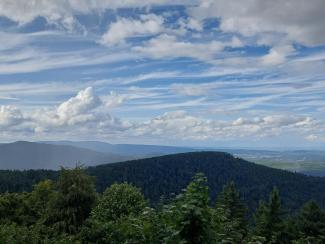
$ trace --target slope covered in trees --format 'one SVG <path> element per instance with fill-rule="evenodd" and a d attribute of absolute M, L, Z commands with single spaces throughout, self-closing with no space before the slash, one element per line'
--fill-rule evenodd
<path fill-rule="evenodd" d="M 127 183 L 114 184 L 105 189 L 104 193 L 98 195 L 95 190 L 94 177 L 89 176 L 80 166 L 73 169 L 62 169 L 56 182 L 45 180 L 35 185 L 30 193 L 8 193 L 0 194 L 0 244 L 37 243 L 140 243 L 157 244 L 161 243 L 208 244 L 218 243 L 241 244 L 298 244 L 307 243 L 320 244 L 325 242 L 325 213 L 315 201 L 308 201 L 295 215 L 288 215 L 284 213 L 281 203 L 281 193 L 275 187 L 270 194 L 267 201 L 260 201 L 259 205 L 252 218 L 247 215 L 247 207 L 242 201 L 241 195 L 233 182 L 227 183 L 219 194 L 216 201 L 211 201 L 209 194 L 208 180 L 203 173 L 196 174 L 185 188 L 175 197 L 167 201 L 162 201 L 154 208 L 150 206 L 139 188 Z"/>
<path fill-rule="evenodd" d="M 209 152 L 194 152 L 188 153 L 178 154 L 124 162 L 90 167 L 86 169 L 88 173 L 96 178 L 96 187 L 99 192 L 103 192 L 107 187 L 114 183 L 128 182 L 140 188 L 143 192 L 146 198 L 153 203 L 158 203 L 161 197 L 169 198 L 180 192 L 197 172 L 202 172 L 207 176 L 209 184 L 211 201 L 215 201 L 217 194 L 222 190 L 222 186 L 231 180 L 235 183 L 250 211 L 256 208 L 260 199 L 267 199 L 269 193 L 275 185 L 280 191 L 284 208 L 290 211 L 296 210 L 302 206 L 304 202 L 313 199 L 323 207 L 325 203 L 325 178 L 310 177 L 281 170 L 273 169 L 267 167 L 254 164 L 241 159 L 236 158 L 227 153 Z M 58 174 L 58 171 L 46 171 L 0 171 L 0 188 L 1 192 L 12 191 L 30 191 L 35 183 L 42 179 L 49 178 L 55 180 Z"/>

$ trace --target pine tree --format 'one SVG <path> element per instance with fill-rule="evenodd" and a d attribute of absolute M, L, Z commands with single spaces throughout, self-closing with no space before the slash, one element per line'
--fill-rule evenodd
<path fill-rule="evenodd" d="M 278 189 L 274 188 L 271 193 L 269 198 L 269 202 L 267 204 L 261 201 L 254 217 L 255 217 L 255 221 L 256 225 L 255 230 L 255 235 L 266 238 L 266 243 L 283 243 L 281 237 L 282 239 L 282 235 L 283 225 L 281 203 L 279 194 Z"/>
<path fill-rule="evenodd" d="M 213 236 L 212 238 L 211 230 L 212 232 L 211 210 L 209 207 L 209 196 L 207 183 L 207 179 L 204 175 L 199 173 L 194 176 L 192 181 L 187 187 L 185 192 L 180 196 L 176 205 L 176 208 L 178 208 L 180 217 L 178 222 L 179 228 L 179 233 L 181 238 L 187 243 L 194 244 L 198 244 L 211 243 Z"/>
<path fill-rule="evenodd" d="M 60 231 L 68 233 L 76 233 L 90 213 L 96 198 L 96 194 L 93 179 L 85 173 L 84 169 L 80 166 L 77 166 L 73 169 L 69 169 L 61 168 L 60 175 L 58 182 L 58 191 L 55 198 L 51 203 L 48 216 L 46 222 L 48 224 L 53 224 Z"/>
<path fill-rule="evenodd" d="M 297 224 L 299 233 L 301 238 L 305 239 L 306 238 L 318 238 L 319 240 L 323 240 L 325 243 L 325 214 L 320 208 L 315 201 L 309 201 L 309 202 L 305 204 L 299 214 Z"/>
<path fill-rule="evenodd" d="M 239 194 L 236 190 L 233 182 L 224 186 L 223 191 L 219 194 L 216 205 L 215 212 L 215 223 L 216 227 L 217 239 L 219 242 L 228 243 L 241 243 L 246 236 L 247 232 L 246 209 L 240 198 Z"/>

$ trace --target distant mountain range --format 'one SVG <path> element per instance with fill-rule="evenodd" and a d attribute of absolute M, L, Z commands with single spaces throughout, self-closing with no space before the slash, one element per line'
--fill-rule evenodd
<path fill-rule="evenodd" d="M 68 167 L 72 167 L 79 163 L 89 166 L 107 163 L 118 162 L 133 159 L 150 157 L 192 151 L 195 149 L 188 148 L 164 146 L 146 145 L 116 144 L 111 144 L 103 142 L 93 141 L 48 141 L 38 142 L 19 141 L 11 143 L 4 143 L 0 144 L 0 169 L 51 169 L 58 170 L 61 166 Z"/>
<path fill-rule="evenodd" d="M 53 145 L 44 143 L 40 143 L 21 141 L 12 143 L 0 144 L 0 169 L 58 169 L 62 166 L 69 167 L 73 167 L 79 162 L 88 166 L 104 163 L 123 161 L 131 158 L 111 153 L 104 153 L 82 148 L 80 148 L 68 145 Z"/>
<path fill-rule="evenodd" d="M 110 153 L 139 158 L 162 155 L 179 153 L 193 151 L 197 151 L 198 149 L 186 147 L 178 147 L 168 146 L 152 145 L 130 144 L 112 144 L 104 142 L 94 141 L 42 141 L 41 143 L 56 145 L 66 145 L 78 147 L 96 151 L 104 153 Z"/>
<path fill-rule="evenodd" d="M 241 149 L 219 148 L 210 148 L 180 147 L 153 145 L 119 144 L 113 144 L 97 141 L 52 141 L 30 142 L 19 141 L 19 142 L 0 144 L 0 169 L 57 169 L 61 166 L 69 167 L 73 166 L 78 162 L 82 163 L 88 166 L 121 161 L 173 154 L 197 151 L 218 151 L 227 152 L 243 159 L 267 166 L 315 176 L 325 176 L 325 151 L 317 150 L 263 150 Z"/>
<path fill-rule="evenodd" d="M 284 170 L 274 169 L 253 163 L 234 157 L 228 153 L 216 152 L 191 152 L 129 161 L 95 166 L 90 167 L 86 169 L 87 173 L 94 176 L 97 189 L 100 193 L 114 182 L 128 182 L 133 184 L 141 189 L 146 197 L 153 203 L 157 203 L 162 196 L 169 198 L 180 192 L 189 182 L 195 173 L 202 172 L 207 176 L 210 190 L 210 196 L 213 202 L 223 185 L 233 180 L 250 210 L 256 209 L 259 199 L 267 199 L 269 193 L 274 186 L 278 187 L 284 207 L 288 209 L 295 210 L 299 208 L 305 202 L 313 198 L 323 206 L 325 206 L 325 178 L 307 176 L 297 173 L 292 173 Z M 32 185 L 45 178 L 56 180 L 58 176 L 58 171 L 39 170 L 17 171 L 8 171 L 0 170 L 0 192 L 13 191 L 31 191 Z"/>

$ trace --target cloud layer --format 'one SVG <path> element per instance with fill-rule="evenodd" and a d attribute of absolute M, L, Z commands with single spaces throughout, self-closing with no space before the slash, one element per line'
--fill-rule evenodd
<path fill-rule="evenodd" d="M 178 140 L 227 140 L 241 137 L 245 138 L 252 137 L 257 139 L 269 136 L 276 137 L 284 133 L 288 133 L 293 132 L 298 133 L 310 140 L 315 138 L 311 134 L 319 124 L 318 122 L 310 117 L 279 115 L 272 115 L 261 117 L 242 117 L 232 120 L 209 119 L 188 114 L 186 111 L 178 111 L 168 112 L 147 121 L 140 122 L 123 120 L 115 117 L 110 114 L 110 110 L 105 99 L 96 95 L 92 87 L 79 91 L 77 95 L 63 102 L 56 107 L 44 109 L 37 109 L 28 113 L 16 108 L 8 106 L 1 106 L 0 111 L 0 127 L 7 129 L 4 134 L 21 132 L 23 134 L 33 137 L 37 137 L 43 135 L 54 134 L 59 137 L 80 135 L 78 136 L 86 136 L 90 133 L 95 137 L 108 138 L 115 134 L 122 138 L 145 137 L 160 139 L 174 138 Z"/>
<path fill-rule="evenodd" d="M 255 0 L 230 1 L 220 0 L 171 1 L 167 0 L 123 1 L 101 0 L 37 0 L 33 1 L 13 0 L 1 0 L 0 8 L 0 124 L 2 140 L 29 138 L 54 138 L 97 139 L 122 142 L 175 143 L 190 144 L 198 141 L 205 145 L 228 141 L 260 141 L 262 145 L 296 144 L 323 145 L 325 136 L 324 122 L 325 101 L 325 18 L 323 12 L 325 5 L 323 0 L 277 0 L 273 1 Z"/>

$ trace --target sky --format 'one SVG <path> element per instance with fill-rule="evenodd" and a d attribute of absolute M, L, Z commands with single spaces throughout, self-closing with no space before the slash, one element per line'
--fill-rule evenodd
<path fill-rule="evenodd" d="M 195 0 L 191 1 L 173 0 L 127 0 L 123 1 L 107 0 L 32 0 L 0 0 L 0 141 L 4 142 L 20 140 L 97 140 L 115 143 L 130 143 L 213 147 L 310 148 L 324 148 L 325 142 L 325 0 L 240 0 Z"/>

